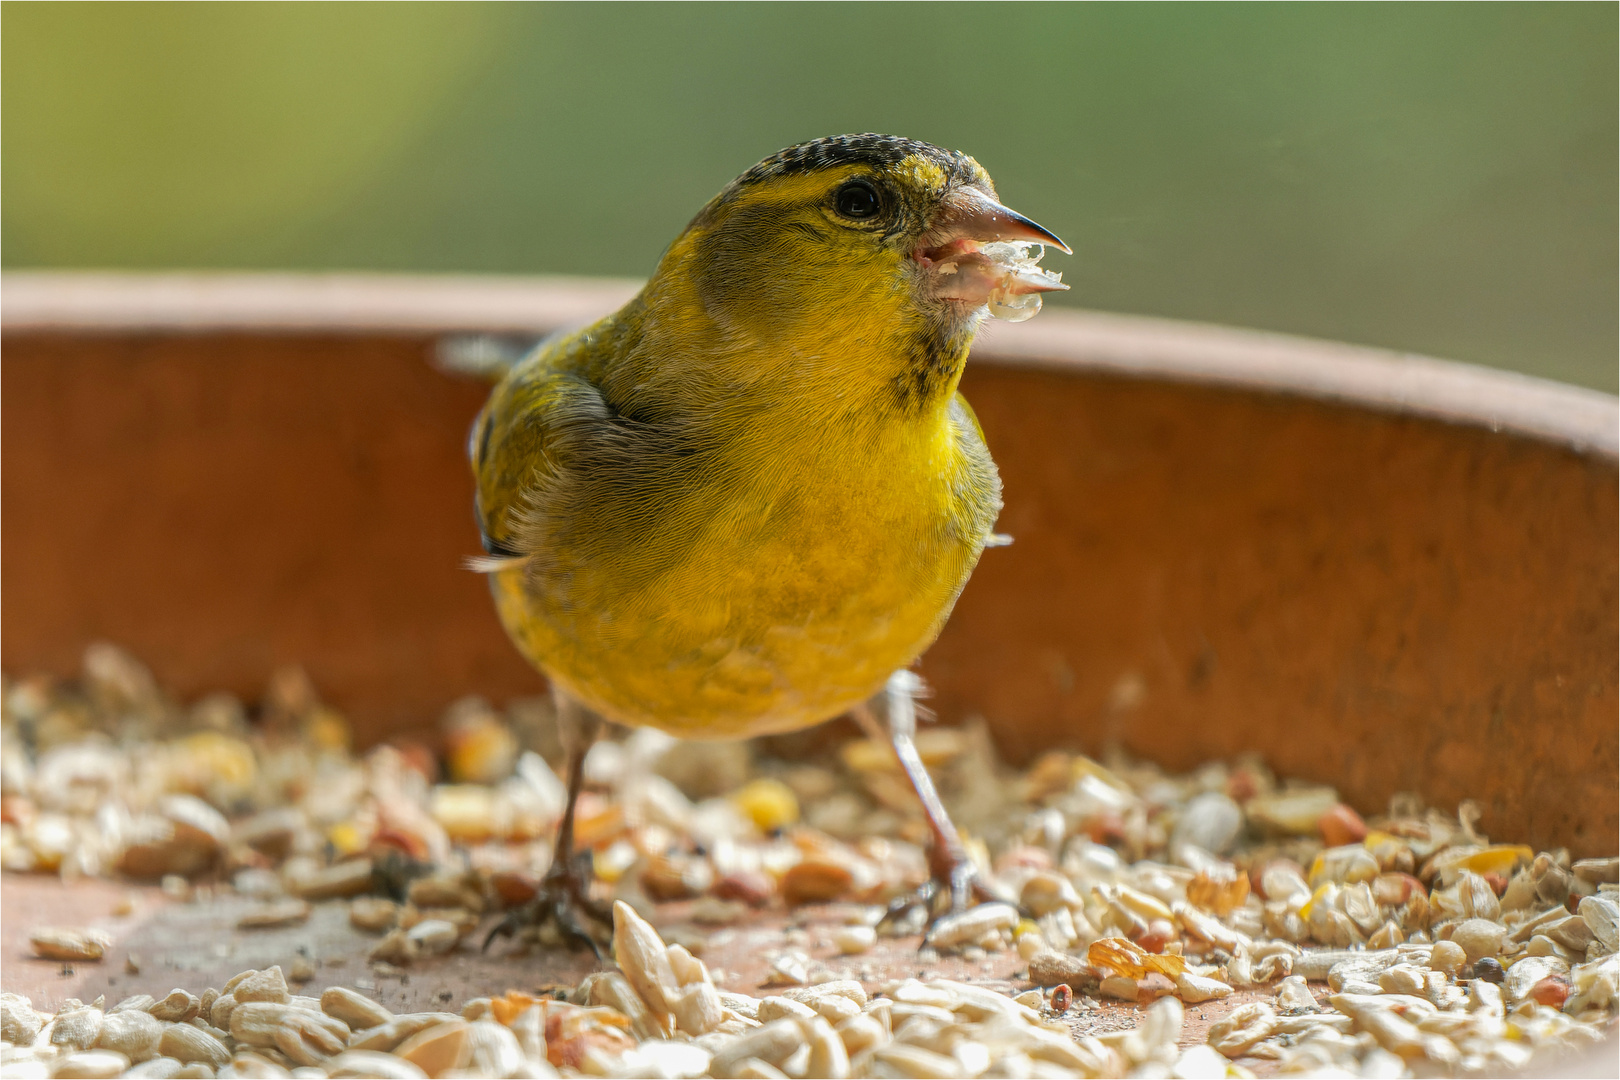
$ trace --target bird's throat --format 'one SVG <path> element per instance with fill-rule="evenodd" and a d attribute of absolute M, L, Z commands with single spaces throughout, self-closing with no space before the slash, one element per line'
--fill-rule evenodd
<path fill-rule="evenodd" d="M 955 394 L 970 348 L 983 317 L 982 309 L 964 314 L 948 309 L 943 311 L 919 312 L 900 335 L 898 352 L 899 368 L 889 384 L 888 392 L 894 407 L 911 414 L 925 412 L 940 406 Z"/>

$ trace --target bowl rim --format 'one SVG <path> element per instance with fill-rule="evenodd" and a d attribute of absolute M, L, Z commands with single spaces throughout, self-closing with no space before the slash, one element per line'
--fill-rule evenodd
<path fill-rule="evenodd" d="M 1611 462 L 1620 460 L 1620 396 L 1514 372 L 1404 352 L 1200 322 L 1070 309 L 1050 309 L 1034 320 L 1018 324 L 987 322 L 974 346 L 973 361 L 999 366 L 1209 385 L 1291 396 L 1517 434 Z M 83 271 L 26 270 L 0 273 L 0 329 L 9 334 L 203 334 L 234 333 L 542 336 L 583 325 L 620 306 L 639 290 L 641 281 L 621 278 L 457 274 Z"/>

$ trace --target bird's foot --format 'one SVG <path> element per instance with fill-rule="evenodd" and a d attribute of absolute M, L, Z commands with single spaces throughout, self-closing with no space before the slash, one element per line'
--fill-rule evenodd
<path fill-rule="evenodd" d="M 932 869 L 932 878 L 916 889 L 893 900 L 877 925 L 878 933 L 899 934 L 923 931 L 921 947 L 931 946 L 934 928 L 943 919 L 984 903 L 1008 902 L 1008 898 L 997 893 L 980 880 L 971 861 L 964 855 L 955 855 L 937 863 Z"/>
<path fill-rule="evenodd" d="M 582 852 L 566 864 L 554 864 L 542 881 L 537 895 L 528 903 L 512 910 L 486 936 L 483 946 L 486 950 L 497 937 L 513 937 L 524 931 L 542 932 L 550 927 L 568 946 L 589 948 L 599 962 L 604 959 L 601 943 L 587 924 L 594 923 L 608 932 L 613 924 L 611 908 L 588 895 L 592 874 L 590 852 Z"/>

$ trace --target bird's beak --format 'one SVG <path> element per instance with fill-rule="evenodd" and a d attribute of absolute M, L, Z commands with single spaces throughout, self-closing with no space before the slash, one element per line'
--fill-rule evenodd
<path fill-rule="evenodd" d="M 935 222 L 930 230 L 930 236 L 938 236 L 935 246 L 942 240 L 965 239 L 981 243 L 1001 241 L 1018 241 L 1039 243 L 1055 247 L 1067 254 L 1072 254 L 1071 249 L 1053 233 L 1030 219 L 1003 205 L 978 188 L 964 187 L 952 192 L 943 199 Z"/>
<path fill-rule="evenodd" d="M 1008 297 L 1068 289 L 1055 275 L 1039 269 L 1020 245 L 1035 244 L 1054 246 L 1068 255 L 1072 250 L 1055 234 L 974 187 L 962 187 L 944 197 L 934 221 L 914 251 L 913 258 L 925 272 L 932 292 L 938 299 L 959 300 L 977 305 L 988 302 L 993 294 Z"/>

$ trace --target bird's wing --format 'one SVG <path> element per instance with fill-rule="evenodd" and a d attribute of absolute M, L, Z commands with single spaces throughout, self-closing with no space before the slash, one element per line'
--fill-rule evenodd
<path fill-rule="evenodd" d="M 477 486 L 475 509 L 487 558 L 468 561 L 471 568 L 487 572 L 522 563 L 535 553 L 532 523 L 537 513 L 545 513 L 545 500 L 565 482 L 567 469 L 559 458 L 566 455 L 566 445 L 581 426 L 604 422 L 611 412 L 597 388 L 580 375 L 557 368 L 541 350 L 514 367 L 495 389 L 470 434 L 469 451 Z"/>
<path fill-rule="evenodd" d="M 639 407 L 632 392 L 623 404 L 604 392 L 601 380 L 611 369 L 604 359 L 621 346 L 614 326 L 599 326 L 544 346 L 514 366 L 494 391 L 472 430 L 469 449 L 477 482 L 477 513 L 487 555 L 472 568 L 487 572 L 527 564 L 540 571 L 534 557 L 543 553 L 545 565 L 556 572 L 631 552 L 634 569 L 649 575 L 678 555 L 704 525 L 694 494 L 725 479 L 715 458 L 716 434 L 690 413 Z"/>

